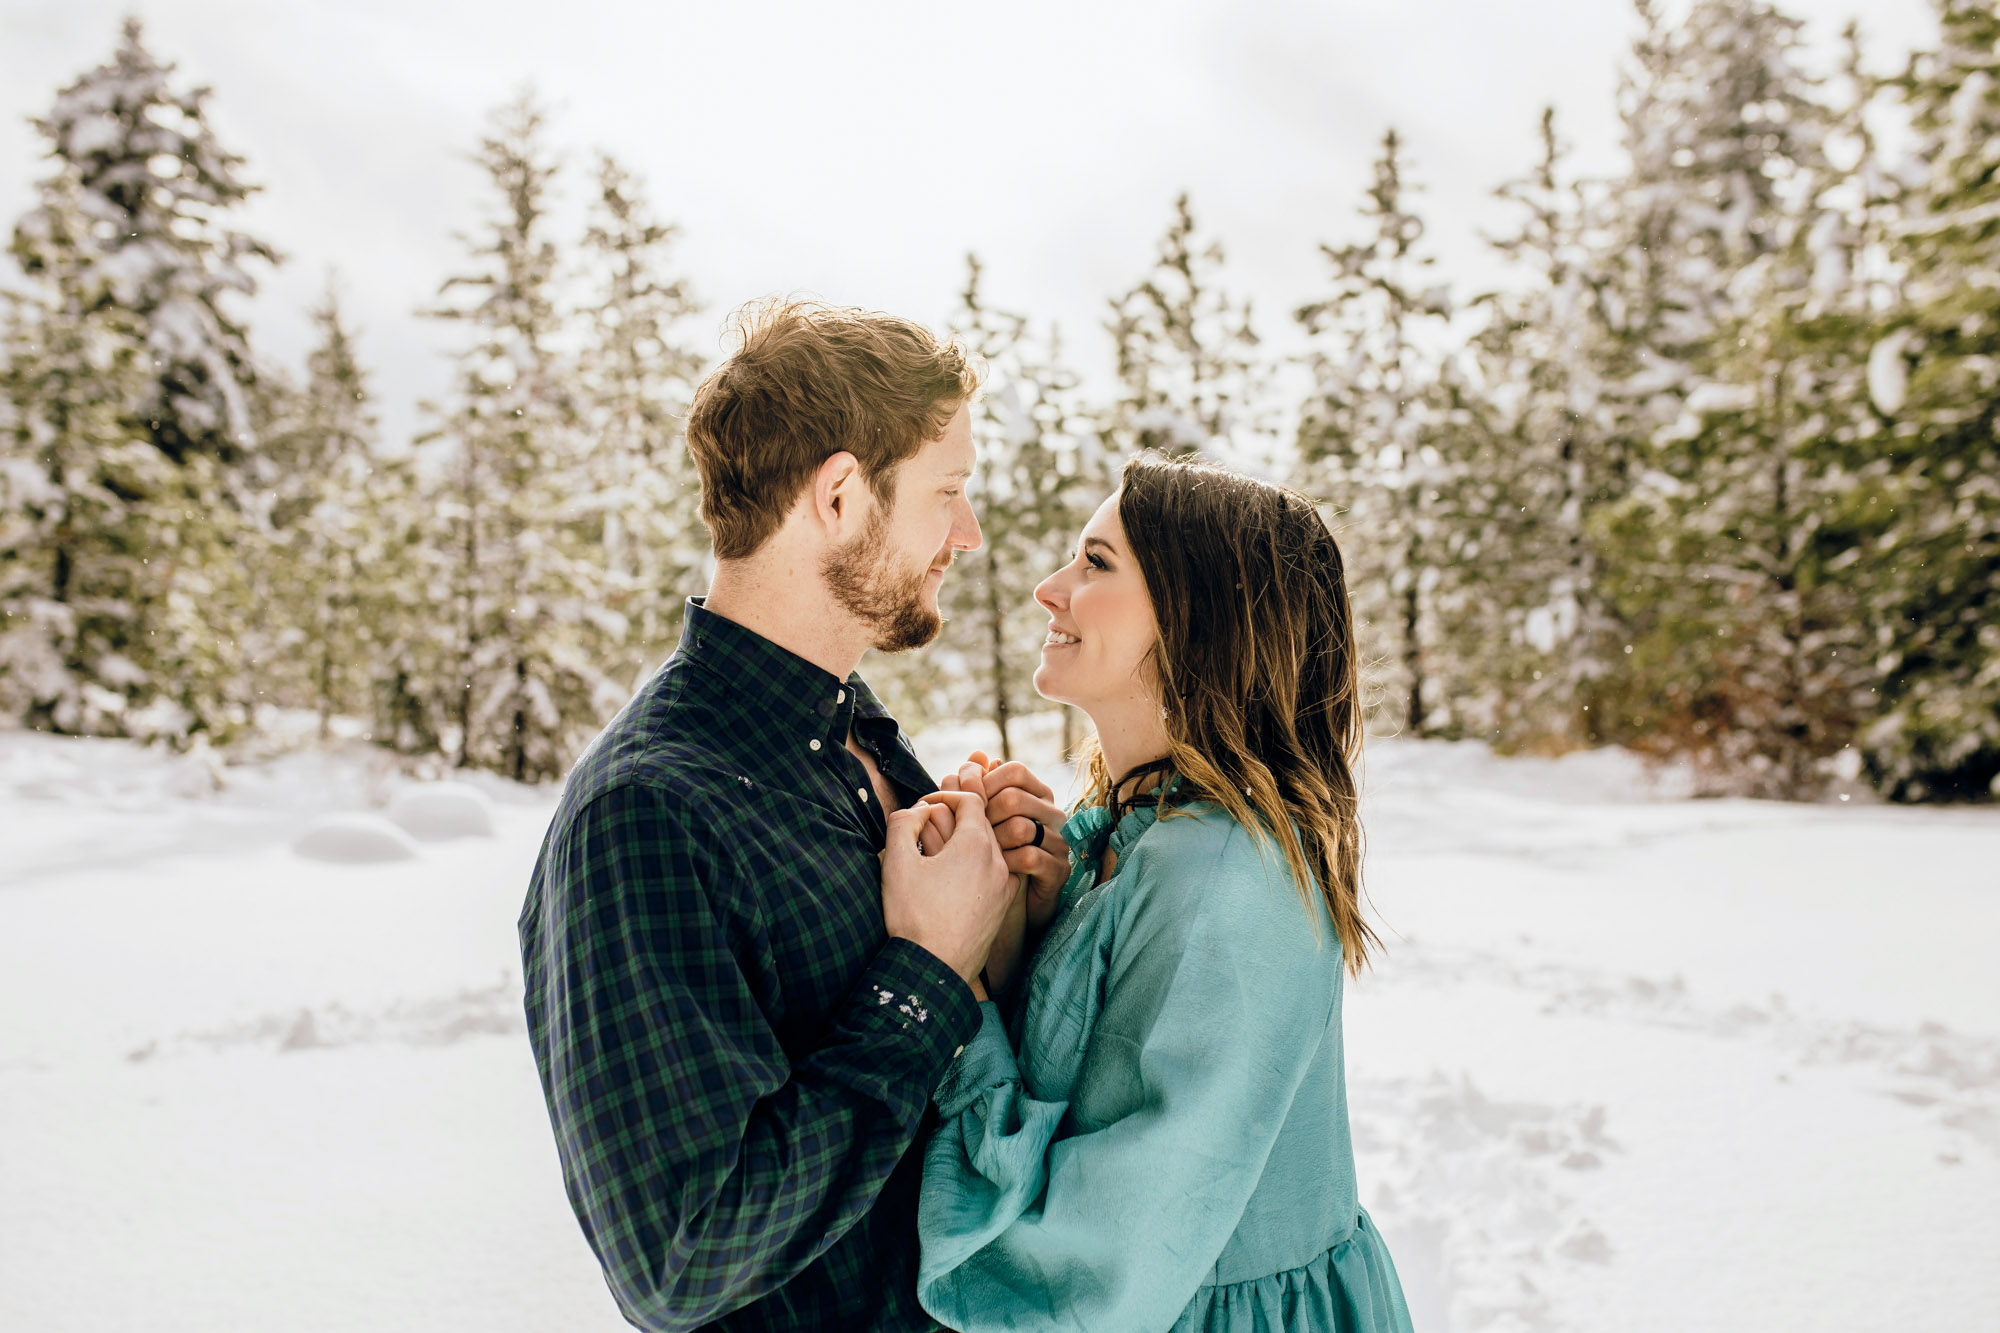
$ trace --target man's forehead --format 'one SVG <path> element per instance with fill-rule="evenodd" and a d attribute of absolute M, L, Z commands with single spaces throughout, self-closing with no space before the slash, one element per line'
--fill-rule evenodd
<path fill-rule="evenodd" d="M 946 435 L 925 445 L 921 455 L 923 461 L 941 477 L 967 477 L 974 471 L 977 461 L 977 449 L 970 435 L 955 440 L 948 432 Z"/>

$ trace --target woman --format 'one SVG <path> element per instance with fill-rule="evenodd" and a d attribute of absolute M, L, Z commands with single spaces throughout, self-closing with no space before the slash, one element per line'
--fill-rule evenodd
<path fill-rule="evenodd" d="M 1075 559 L 1035 590 L 1052 621 L 1034 684 L 1043 696 L 1081 707 L 1096 725 L 1086 795 L 1063 829 L 1075 866 L 1056 900 L 1026 904 L 1032 966 L 1007 1009 L 983 1000 L 984 1025 L 934 1095 L 942 1122 L 927 1151 L 920 1206 L 919 1296 L 929 1313 L 954 1330 L 1404 1330 L 1411 1327 L 1394 1266 L 1357 1199 L 1345 1098 L 1339 1007 L 1344 969 L 1359 969 L 1375 936 L 1360 918 L 1355 766 L 1359 738 L 1354 647 L 1340 552 L 1311 503 L 1301 496 L 1212 466 L 1147 457 L 1128 463 L 1119 490 L 1084 527 Z M 1001 975 L 1022 944 L 996 942 L 986 978 L 1003 998 L 1017 979 Z"/>

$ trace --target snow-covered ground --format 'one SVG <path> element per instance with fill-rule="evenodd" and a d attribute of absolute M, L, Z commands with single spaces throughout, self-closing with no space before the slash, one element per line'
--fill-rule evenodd
<path fill-rule="evenodd" d="M 1616 751 L 1551 761 L 1495 760 L 1474 744 L 1373 743 L 1368 766 L 1369 888 L 1389 949 L 1348 996 L 1349 1071 L 1364 1198 L 1393 1246 L 1420 1330 L 1989 1330 L 2000 1319 L 2000 812 L 1685 800 Z M 521 1021 L 513 922 L 554 794 L 482 780 L 423 811 L 393 804 L 411 782 L 367 750 L 337 748 L 235 767 L 113 744 L 0 733 L 0 1330 L 612 1330 L 624 1327 L 569 1214 Z M 936 768 L 982 738 L 974 726 L 930 733 L 922 747 Z M 299 855 L 366 845 L 401 859 L 348 862 Z M 439 839 L 452 818 L 487 819 L 494 832 Z"/>

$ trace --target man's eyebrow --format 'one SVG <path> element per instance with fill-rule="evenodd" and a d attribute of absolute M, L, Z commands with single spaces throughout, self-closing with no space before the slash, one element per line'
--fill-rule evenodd
<path fill-rule="evenodd" d="M 969 478 L 974 473 L 974 468 L 967 467 L 942 474 L 945 480 L 961 480 Z"/>

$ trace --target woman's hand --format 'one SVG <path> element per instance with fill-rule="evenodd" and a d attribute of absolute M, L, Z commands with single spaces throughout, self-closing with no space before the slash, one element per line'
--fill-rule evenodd
<path fill-rule="evenodd" d="M 939 781 L 942 792 L 973 792 L 983 799 L 1006 865 L 1014 874 L 1014 895 L 984 966 L 985 985 L 973 986 L 978 999 L 1010 992 L 1028 951 L 1030 934 L 1039 935 L 1052 917 L 1070 870 L 1070 852 L 1059 831 L 1067 816 L 1053 801 L 1053 791 L 1020 762 L 1001 763 L 976 750 L 958 770 Z M 925 855 L 935 854 L 952 835 L 953 815 L 943 802 L 924 800 L 929 815 L 918 835 Z"/>
<path fill-rule="evenodd" d="M 1071 871 L 1070 851 L 1059 832 L 1068 816 L 1053 800 L 1053 791 L 1019 761 L 1000 763 L 975 750 L 955 778 L 947 777 L 942 783 L 950 790 L 977 790 L 986 803 L 986 810 L 1009 869 L 1027 880 L 1025 906 L 1027 927 L 1038 933 L 1048 925 Z"/>
<path fill-rule="evenodd" d="M 1013 882 L 1013 896 L 989 952 L 983 975 L 995 998 L 1005 997 L 1011 993 L 1020 973 L 1027 951 L 1026 925 L 1027 893 L 1024 876 L 1015 875 Z"/>

